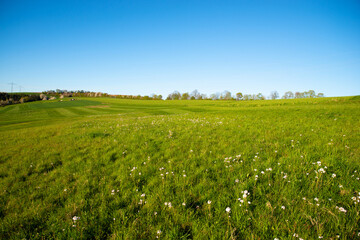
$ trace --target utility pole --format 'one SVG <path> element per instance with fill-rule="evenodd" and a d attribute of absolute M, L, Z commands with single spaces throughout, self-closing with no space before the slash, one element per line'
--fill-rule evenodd
<path fill-rule="evenodd" d="M 13 91 L 13 86 L 16 84 L 12 82 L 8 84 L 12 85 L 11 86 L 11 94 Z"/>
<path fill-rule="evenodd" d="M 22 86 L 19 85 L 19 92 L 21 92 Z"/>

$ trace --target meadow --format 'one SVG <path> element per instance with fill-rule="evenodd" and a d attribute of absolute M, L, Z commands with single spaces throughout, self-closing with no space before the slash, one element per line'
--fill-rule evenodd
<path fill-rule="evenodd" d="M 254 101 L 150 101 L 103 98 L 78 98 L 74 101 L 44 101 L 13 105 L 0 108 L 0 239 L 322 239 L 360 239 L 360 121 L 360 97 L 350 97 Z"/>

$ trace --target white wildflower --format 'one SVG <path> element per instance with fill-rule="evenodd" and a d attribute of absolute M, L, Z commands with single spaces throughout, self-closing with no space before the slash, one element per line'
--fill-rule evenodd
<path fill-rule="evenodd" d="M 348 211 L 342 207 L 341 207 L 337 209 L 341 212 L 347 213 L 346 212 Z"/>

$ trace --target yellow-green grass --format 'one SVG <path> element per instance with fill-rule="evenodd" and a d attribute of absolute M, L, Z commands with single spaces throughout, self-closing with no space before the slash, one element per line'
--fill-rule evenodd
<path fill-rule="evenodd" d="M 265 101 L 157 101 L 123 100 L 108 98 L 78 98 L 74 101 L 46 101 L 7 106 L 0 109 L 0 239 L 7 239 L 107 239 L 232 239 L 287 239 L 294 238 L 313 239 L 321 237 L 325 239 L 354 239 L 360 237 L 360 193 L 360 169 L 359 136 L 360 102 L 358 97 L 305 99 Z"/>

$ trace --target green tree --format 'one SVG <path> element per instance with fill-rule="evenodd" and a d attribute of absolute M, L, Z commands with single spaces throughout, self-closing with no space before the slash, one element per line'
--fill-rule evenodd
<path fill-rule="evenodd" d="M 316 96 L 316 95 L 314 90 L 310 90 L 309 89 L 308 94 L 310 98 L 315 98 Z"/>
<path fill-rule="evenodd" d="M 239 93 L 236 93 L 236 100 L 241 100 L 243 98 L 243 94 L 241 92 L 237 92 Z"/>
<path fill-rule="evenodd" d="M 256 95 L 256 99 L 259 100 L 265 100 L 265 98 L 262 93 L 259 93 Z"/>
<path fill-rule="evenodd" d="M 189 93 L 185 92 L 187 93 L 183 93 L 181 96 L 181 100 L 188 100 L 190 96 Z"/>

